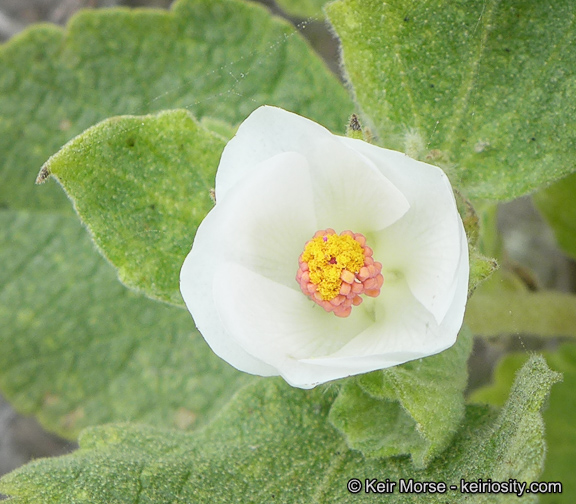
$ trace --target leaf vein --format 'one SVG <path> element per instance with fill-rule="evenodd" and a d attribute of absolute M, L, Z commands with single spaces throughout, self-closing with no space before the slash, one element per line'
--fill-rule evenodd
<path fill-rule="evenodd" d="M 452 127 L 446 138 L 451 139 L 452 143 L 449 148 L 449 151 L 453 151 L 460 135 L 456 133 L 462 128 L 465 112 L 467 110 L 472 92 L 474 88 L 474 84 L 480 68 L 480 63 L 484 56 L 488 38 L 490 34 L 490 28 L 495 15 L 502 0 L 491 0 L 492 4 L 487 13 L 486 12 L 486 6 L 489 0 L 486 0 L 483 7 L 478 23 L 473 31 L 476 32 L 483 16 L 486 14 L 483 30 L 477 52 L 477 57 L 473 59 L 470 69 L 468 73 L 468 78 L 464 80 L 461 89 L 461 96 L 458 102 L 460 104 L 455 106 L 455 111 L 452 122 Z"/>

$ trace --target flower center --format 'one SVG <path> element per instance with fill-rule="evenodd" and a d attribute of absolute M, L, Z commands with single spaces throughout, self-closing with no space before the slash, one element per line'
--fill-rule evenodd
<path fill-rule="evenodd" d="M 333 229 L 318 230 L 312 239 L 306 243 L 303 253 L 299 256 L 299 266 L 296 279 L 300 285 L 302 292 L 327 311 L 331 312 L 340 317 L 347 317 L 351 312 L 352 306 L 357 306 L 364 300 L 359 296 L 363 294 L 374 298 L 379 295 L 383 280 L 381 272 L 382 264 L 372 259 L 373 250 L 366 245 L 366 239 L 362 234 L 345 231 L 338 236 Z"/>

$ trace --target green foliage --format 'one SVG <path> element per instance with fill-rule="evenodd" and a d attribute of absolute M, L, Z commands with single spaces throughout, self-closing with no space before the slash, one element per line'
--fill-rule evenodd
<path fill-rule="evenodd" d="M 2 479 L 0 490 L 15 496 L 14 503 L 225 502 L 373 502 L 374 495 L 349 493 L 345 484 L 351 477 L 460 483 L 460 478 L 533 481 L 541 474 L 545 450 L 540 410 L 557 375 L 539 357 L 532 357 L 519 372 L 503 410 L 463 404 L 472 335 L 465 329 L 454 347 L 438 355 L 310 391 L 293 389 L 278 379 L 257 379 L 236 371 L 212 354 L 185 311 L 149 300 L 141 294 L 179 305 L 178 272 L 200 222 L 212 206 L 210 191 L 221 150 L 241 120 L 262 103 L 281 105 L 342 133 L 353 108 L 342 87 L 292 28 L 259 6 L 239 0 L 179 0 L 170 11 L 116 9 L 80 13 L 65 31 L 49 25 L 32 28 L 0 48 L 0 262 L 0 387 L 20 412 L 34 414 L 50 429 L 72 439 L 82 428 L 112 421 L 146 422 L 162 429 L 125 424 L 87 429 L 80 439 L 81 449 L 71 456 L 35 462 Z M 527 192 L 573 171 L 574 131 L 574 5 L 563 0 L 552 9 L 538 2 L 456 1 L 447 6 L 441 2 L 341 0 L 328 6 L 328 13 L 341 38 L 348 75 L 360 107 L 384 145 L 441 165 L 469 197 L 507 199 Z M 96 243 L 124 283 L 143 294 L 124 289 L 109 264 L 97 254 L 62 193 L 54 187 L 35 188 L 32 183 L 41 163 L 68 140 L 67 144 L 42 167 L 41 181 L 52 175 L 62 184 Z M 561 462 L 571 467 L 573 455 L 559 452 L 569 426 L 558 422 L 574 411 L 570 395 L 562 388 L 563 411 L 551 423 L 560 435 L 549 438 L 557 456 L 549 474 L 559 474 Z M 446 495 L 427 495 L 427 502 L 518 502 L 515 495 L 469 496 L 449 489 Z M 471 248 L 471 286 L 489 276 L 496 265 Z M 297 15 L 316 16 L 323 1 L 278 0 Z M 471 244 L 481 243 L 477 216 L 471 209 L 463 209 Z M 559 298 L 512 298 L 515 314 L 543 300 L 547 309 Z M 557 218 L 559 206 L 543 201 L 560 236 L 574 228 Z M 564 351 L 558 367 L 573 380 L 575 356 Z M 566 296 L 557 304 L 567 309 L 562 325 L 571 324 L 574 300 Z M 394 492 L 390 502 L 419 502 L 423 496 Z M 561 197 L 550 188 L 553 203 L 568 201 L 569 185 L 563 182 Z M 496 305 L 482 323 L 504 316 Z M 191 434 L 165 428 L 189 429 L 202 426 Z"/>
<path fill-rule="evenodd" d="M 572 0 L 561 0 L 551 5 L 537 1 L 460 0 L 447 3 L 441 0 L 422 2 L 418 0 L 342 0 L 326 5 L 326 11 L 341 40 L 345 69 L 359 105 L 372 122 L 384 146 L 406 152 L 407 146 L 421 145 L 420 159 L 438 164 L 447 169 L 453 181 L 463 188 L 469 197 L 503 200 L 517 197 L 574 171 L 574 153 L 576 146 L 576 98 L 575 94 L 576 50 L 576 32 L 573 28 L 576 5 Z"/>
<path fill-rule="evenodd" d="M 70 205 L 58 187 L 34 187 L 34 180 L 42 163 L 65 142 L 99 120 L 115 114 L 153 111 L 180 106 L 194 111 L 206 128 L 229 138 L 234 132 L 233 126 L 261 103 L 276 104 L 314 118 L 335 129 L 342 129 L 352 107 L 339 83 L 288 24 L 272 17 L 259 6 L 233 0 L 181 0 L 170 11 L 121 9 L 80 12 L 65 30 L 49 25 L 33 27 L 0 48 L 0 210 L 0 254 L 3 266 L 0 272 L 0 387 L 20 412 L 37 415 L 45 427 L 72 439 L 86 425 L 123 420 L 141 421 L 166 427 L 200 425 L 229 399 L 238 387 L 250 379 L 213 356 L 185 311 L 158 305 L 123 288 L 114 278 L 113 270 L 98 255 L 74 217 L 60 219 L 56 214 L 69 214 Z M 114 255 L 126 280 L 158 297 L 179 303 L 177 271 L 192 242 L 196 225 L 211 206 L 209 192 L 223 141 L 203 130 L 183 111 L 143 119 L 125 118 L 108 120 L 88 133 L 96 144 L 85 144 L 86 134 L 71 143 L 79 150 L 55 157 L 46 165 L 81 192 L 89 181 L 93 186 L 82 194 L 95 219 L 93 232 L 104 229 L 103 214 L 106 206 L 134 214 L 116 215 L 115 226 L 124 233 Z M 186 236 L 173 236 L 187 211 Z M 329 100 L 313 99 L 318 88 L 328 91 Z M 121 268 L 128 261 L 140 261 L 135 269 Z M 169 169 L 170 179 L 160 176 L 160 168 Z M 77 162 L 76 171 L 65 163 L 66 159 Z M 128 177 L 118 191 L 120 175 Z M 131 174 L 121 172 L 122 166 L 132 168 Z M 152 247 L 158 254 L 151 260 Z"/>
<path fill-rule="evenodd" d="M 305 18 L 310 17 L 323 17 L 322 9 L 323 5 L 329 0 L 276 0 L 276 3 L 287 13 L 291 15 Z"/>
<path fill-rule="evenodd" d="M 575 199 L 576 191 L 576 174 L 567 177 L 561 180 L 550 187 L 534 195 L 534 201 L 541 212 L 552 227 L 555 233 L 559 245 L 567 254 L 576 259 L 576 203 Z"/>
<path fill-rule="evenodd" d="M 186 428 L 201 424 L 224 404 L 237 389 L 251 379 L 247 374 L 239 373 L 213 354 L 197 331 L 189 314 L 183 310 L 151 301 L 126 289 L 117 281 L 113 269 L 95 251 L 85 230 L 74 217 L 7 211 L 0 211 L 0 317 L 0 388 L 22 414 L 35 414 L 47 428 L 69 438 L 74 438 L 82 427 L 113 421 L 130 420 L 166 427 Z"/>
<path fill-rule="evenodd" d="M 491 276 L 499 267 L 498 262 L 494 259 L 487 257 L 480 252 L 480 249 L 486 249 L 484 242 L 486 241 L 487 235 L 487 226 L 481 224 L 481 220 L 484 222 L 491 212 L 483 210 L 479 214 L 468 199 L 464 198 L 460 191 L 455 191 L 455 195 L 458 208 L 463 224 L 468 241 L 470 270 L 469 276 L 468 295 L 470 297 L 477 287 Z M 493 252 L 488 248 L 489 253 Z"/>
<path fill-rule="evenodd" d="M 326 420 L 332 397 L 323 390 L 305 391 L 291 388 L 279 380 L 265 380 L 243 389 L 211 425 L 193 434 L 172 432 L 137 426 L 123 425 L 93 428 L 84 432 L 80 439 L 81 450 L 65 457 L 34 462 L 2 478 L 0 491 L 15 496 L 14 504 L 58 502 L 62 504 L 152 502 L 157 504 L 176 502 L 209 502 L 213 503 L 248 502 L 258 503 L 281 502 L 339 503 L 374 502 L 375 494 L 349 494 L 346 482 L 351 478 L 397 481 L 401 478 L 460 485 L 460 477 L 472 481 L 482 478 L 505 482 L 509 477 L 528 482 L 539 477 L 544 454 L 542 421 L 539 410 L 557 376 L 548 369 L 541 358 L 532 358 L 519 375 L 508 402 L 499 415 L 482 407 L 468 406 L 464 424 L 450 447 L 424 471 L 415 469 L 407 457 L 384 459 L 364 459 L 360 453 L 348 450 L 341 437 Z M 442 504 L 446 502 L 518 502 L 516 495 L 470 495 L 448 490 L 447 494 L 427 494 L 426 502 Z M 394 493 L 386 497 L 387 501 L 397 503 L 421 502 L 422 494 L 399 494 L 398 487 Z M 527 495 L 521 502 L 535 502 L 534 495 Z"/>
<path fill-rule="evenodd" d="M 76 211 L 89 228 L 95 242 L 118 271 L 120 281 L 159 300 L 183 305 L 179 289 L 179 274 L 181 266 L 191 247 L 197 227 L 213 205 L 210 194 L 224 141 L 202 129 L 186 111 L 172 111 L 144 117 L 120 117 L 107 120 L 91 128 L 71 141 L 43 166 L 41 177 L 52 175 L 60 182 L 74 203 Z"/>
<path fill-rule="evenodd" d="M 463 328 L 455 346 L 439 354 L 350 379 L 344 386 L 330 413 L 330 420 L 346 437 L 349 447 L 359 450 L 367 457 L 386 457 L 410 454 L 415 467 L 423 468 L 450 443 L 464 416 L 464 392 L 467 382 L 466 362 L 472 347 L 472 338 L 469 330 Z"/>
<path fill-rule="evenodd" d="M 286 22 L 271 16 L 261 5 L 235 0 L 179 0 L 170 11 L 114 9 L 82 11 L 72 19 L 66 30 L 47 25 L 32 27 L 0 48 L 0 208 L 41 208 L 69 212 L 69 205 L 57 187 L 38 189 L 32 185 L 40 166 L 67 141 L 96 123 L 111 116 L 126 114 L 146 114 L 164 109 L 187 108 L 199 119 L 209 118 L 236 125 L 261 104 L 277 105 L 311 118 L 336 131 L 343 131 L 353 107 L 343 87 L 302 39 Z"/>
<path fill-rule="evenodd" d="M 555 352 L 546 352 L 545 354 L 551 368 L 563 373 L 563 382 L 553 388 L 548 405 L 543 414 L 546 426 L 546 434 L 547 452 L 545 470 L 541 477 L 541 481 L 561 481 L 563 485 L 563 494 L 541 495 L 542 504 L 573 504 L 576 493 L 576 481 L 573 476 L 576 469 L 576 429 L 574 429 L 574 418 L 576 414 L 576 397 L 573 392 L 576 387 L 576 344 L 564 344 Z M 529 358 L 527 353 L 507 355 L 498 365 L 495 372 L 493 385 L 488 386 L 478 390 L 472 395 L 471 400 L 499 405 L 504 403 L 516 373 Z"/>
<path fill-rule="evenodd" d="M 478 251 L 476 247 L 472 246 L 469 248 L 470 252 L 470 272 L 469 291 L 469 295 L 484 281 L 490 277 L 498 268 L 498 264 L 494 259 L 490 259 L 484 256 Z"/>
<path fill-rule="evenodd" d="M 468 303 L 465 318 L 474 334 L 480 334 L 486 336 L 499 336 L 509 334 L 528 334 L 547 337 L 563 336 L 570 337 L 576 337 L 576 295 L 551 291 L 528 292 L 498 289 L 485 292 L 476 292 Z"/>

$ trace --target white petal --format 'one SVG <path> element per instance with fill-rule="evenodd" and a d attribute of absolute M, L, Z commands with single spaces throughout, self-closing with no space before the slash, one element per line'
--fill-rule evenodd
<path fill-rule="evenodd" d="M 383 287 L 380 295 L 376 300 L 376 320 L 373 324 L 342 348 L 324 360 L 325 364 L 329 365 L 329 359 L 336 359 L 344 357 L 353 359 L 367 357 L 372 361 L 376 355 L 386 362 L 398 364 L 417 357 L 428 355 L 442 350 L 453 344 L 456 334 L 445 335 L 446 341 L 439 333 L 439 327 L 431 313 L 416 300 L 403 280 L 399 280 L 393 284 Z"/>
<path fill-rule="evenodd" d="M 306 388 L 334 379 L 387 367 L 442 351 L 453 344 L 462 322 L 468 281 L 467 242 L 448 180 L 442 171 L 393 151 L 389 151 L 358 141 L 334 136 L 314 122 L 274 107 L 260 107 L 243 123 L 223 154 L 216 181 L 217 205 L 200 226 L 194 244 L 181 272 L 181 291 L 197 325 L 214 352 L 241 370 L 260 375 L 281 374 L 291 385 Z M 316 230 L 329 227 L 363 233 L 373 239 L 374 258 L 384 264 L 385 283 L 379 298 L 366 300 L 345 320 L 323 310 L 301 293 L 295 278 L 299 254 Z"/>
<path fill-rule="evenodd" d="M 372 324 L 372 320 L 367 312 L 359 307 L 348 318 L 342 319 L 326 312 L 301 293 L 264 277 L 238 264 L 228 263 L 217 272 L 214 279 L 215 298 L 219 316 L 227 332 L 233 336 L 238 344 L 257 359 L 269 363 L 292 385 L 304 388 L 339 377 L 346 376 L 346 372 L 332 370 L 304 364 L 299 359 L 332 354 Z M 228 355 L 227 360 L 235 366 L 235 355 Z"/>
<path fill-rule="evenodd" d="M 295 278 L 300 253 L 305 242 L 310 239 L 316 229 L 312 198 L 306 161 L 302 157 L 292 153 L 286 153 L 260 166 L 250 178 L 238 184 L 230 197 L 218 203 L 199 226 L 192 249 L 182 266 L 180 286 L 182 294 L 188 308 L 193 315 L 198 328 L 215 353 L 244 371 L 266 375 L 277 374 L 272 366 L 262 363 L 243 350 L 223 327 L 216 311 L 212 287 L 215 274 L 225 261 L 235 261 L 290 286 L 302 296 Z"/>
<path fill-rule="evenodd" d="M 283 152 L 297 152 L 305 154 L 314 142 L 323 138 L 332 138 L 333 136 L 327 129 L 310 120 L 276 107 L 262 106 L 255 110 L 240 126 L 235 136 L 226 146 L 222 155 L 216 177 L 216 193 L 217 201 L 223 200 L 229 190 L 239 182 L 249 177 L 260 162 Z"/>
<path fill-rule="evenodd" d="M 461 241 L 461 247 L 462 253 L 456 275 L 457 280 L 452 302 L 441 324 L 441 330 L 451 334 L 459 331 L 462 325 L 468 296 L 469 269 L 468 243 L 466 234 L 462 230 Z"/>
<path fill-rule="evenodd" d="M 227 145 L 222 155 L 216 178 L 216 201 L 221 201 L 237 183 L 251 175 L 258 163 L 283 152 L 296 152 L 301 154 L 310 162 L 317 216 L 321 228 L 331 227 L 340 232 L 348 228 L 356 232 L 375 231 L 393 223 L 406 212 L 409 206 L 405 197 L 374 165 L 371 161 L 343 143 L 340 137 L 332 135 L 327 129 L 308 119 L 275 107 L 265 106 L 257 109 L 241 124 L 235 136 Z"/>
<path fill-rule="evenodd" d="M 373 247 L 378 260 L 384 264 L 383 273 L 387 270 L 400 272 L 404 275 L 413 294 L 424 306 L 434 314 L 437 322 L 441 322 L 451 304 L 454 295 L 460 258 L 464 254 L 467 261 L 467 247 L 462 249 L 463 226 L 457 210 L 451 186 L 446 176 L 441 169 L 415 160 L 401 153 L 384 149 L 354 139 L 342 139 L 345 143 L 357 149 L 374 162 L 382 172 L 407 197 L 411 209 L 399 221 L 377 234 L 377 242 Z"/>
<path fill-rule="evenodd" d="M 360 334 L 337 352 L 325 358 L 304 360 L 304 362 L 333 369 L 346 370 L 352 375 L 393 366 L 438 353 L 452 346 L 462 325 L 467 297 L 469 265 L 466 255 L 458 264 L 457 282 L 452 302 L 441 324 L 437 325 L 436 321 L 427 310 L 416 301 L 401 280 L 396 286 L 385 288 L 376 301 L 376 323 Z M 464 234 L 462 246 L 467 246 L 467 241 Z"/>
<path fill-rule="evenodd" d="M 339 137 L 317 139 L 307 150 L 306 157 L 309 162 L 315 200 L 316 215 L 320 228 L 332 227 L 339 232 L 347 229 L 366 234 L 386 227 L 397 221 L 409 210 L 409 204 L 405 197 L 376 167 L 372 161 L 342 143 Z"/>

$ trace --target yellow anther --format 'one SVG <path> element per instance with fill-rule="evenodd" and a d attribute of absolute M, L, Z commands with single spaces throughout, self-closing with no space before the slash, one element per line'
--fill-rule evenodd
<path fill-rule="evenodd" d="M 373 297 L 378 295 L 383 284 L 383 277 L 381 273 L 382 264 L 374 261 L 372 257 L 372 249 L 366 245 L 366 239 L 362 234 L 345 231 L 338 236 L 333 229 L 325 229 L 317 232 L 311 240 L 306 243 L 303 253 L 299 256 L 299 267 L 297 272 L 296 279 L 303 293 L 328 312 L 332 312 L 339 317 L 348 317 L 353 306 L 357 306 L 363 301 L 360 296 L 364 294 Z"/>
<path fill-rule="evenodd" d="M 340 292 L 343 275 L 353 280 L 354 276 L 364 265 L 364 252 L 362 247 L 352 236 L 331 234 L 314 238 L 307 244 L 302 255 L 302 261 L 308 263 L 310 281 L 317 286 L 317 291 L 323 300 L 333 300 Z"/>

